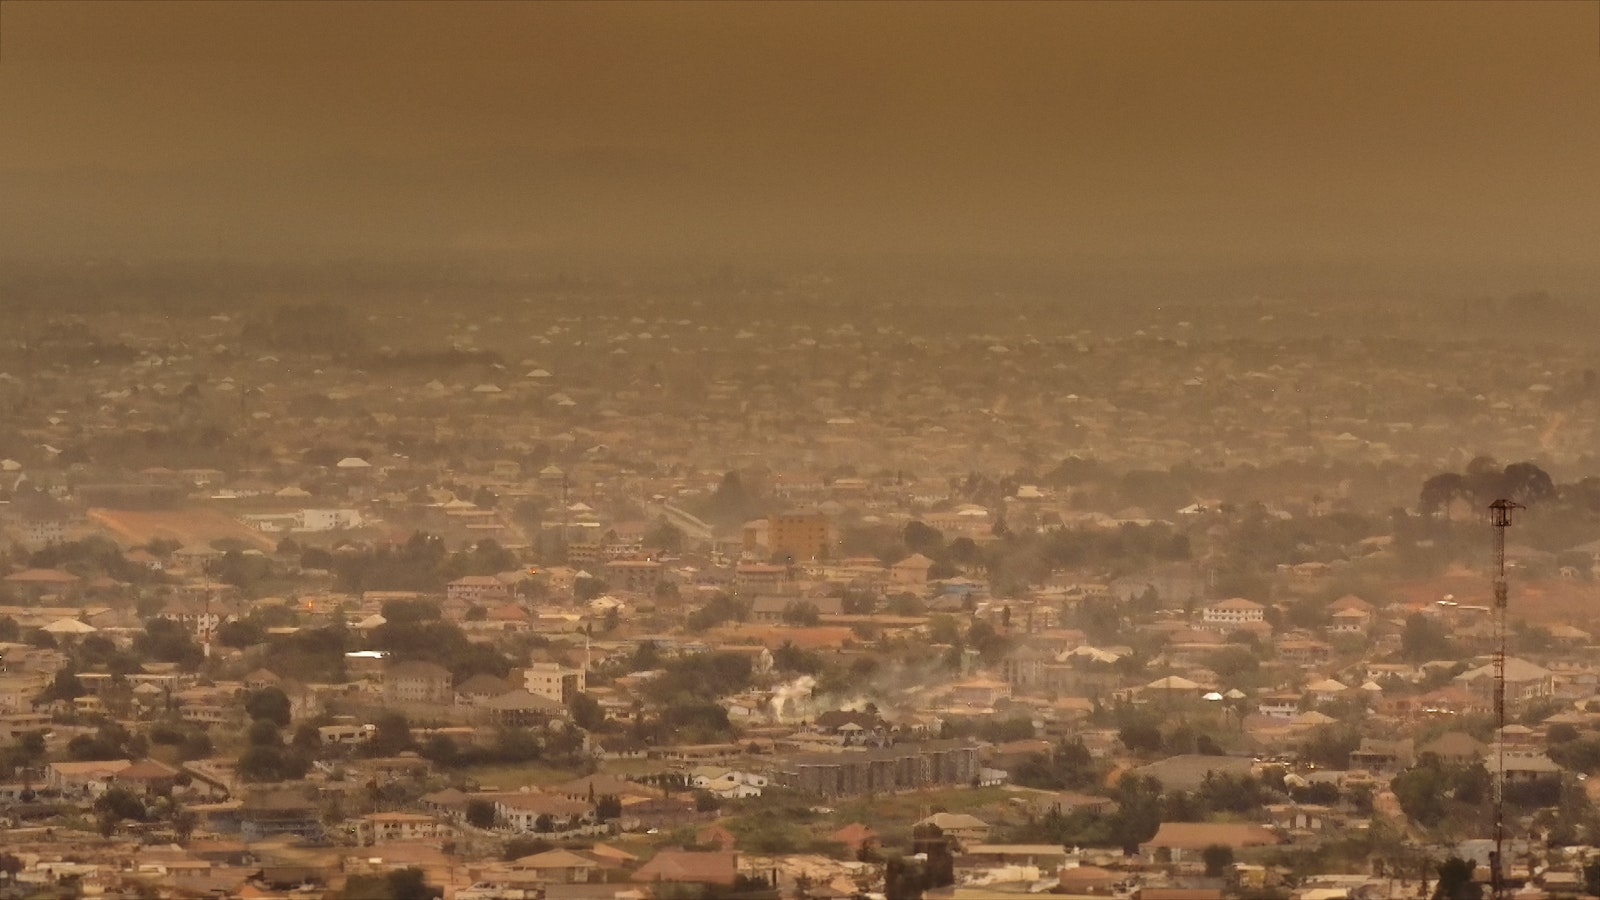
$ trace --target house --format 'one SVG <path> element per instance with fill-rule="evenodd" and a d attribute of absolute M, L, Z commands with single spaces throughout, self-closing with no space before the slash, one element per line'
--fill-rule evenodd
<path fill-rule="evenodd" d="M 429 840 L 447 837 L 453 832 L 451 826 L 430 815 L 415 814 L 402 812 L 378 812 L 359 817 L 355 824 L 356 834 L 361 845 L 366 846 L 394 841 Z"/>
<path fill-rule="evenodd" d="M 597 879 L 603 872 L 604 866 L 592 857 L 568 850 L 558 848 L 516 859 L 506 867 L 529 882 L 541 884 L 584 884 Z"/>
<path fill-rule="evenodd" d="M 258 668 L 245 676 L 243 680 L 244 687 L 250 691 L 257 691 L 279 686 L 282 678 L 267 668 Z"/>
<path fill-rule="evenodd" d="M 1448 765 L 1468 765 L 1483 758 L 1488 751 L 1488 745 L 1478 741 L 1466 733 L 1457 731 L 1444 734 L 1419 748 L 1418 757 L 1431 755 Z"/>
<path fill-rule="evenodd" d="M 491 699 L 507 694 L 513 690 L 512 686 L 505 680 L 486 673 L 478 673 L 455 687 L 454 695 L 456 706 L 479 706 Z"/>
<path fill-rule="evenodd" d="M 1495 772 L 1497 765 L 1503 765 L 1506 784 L 1519 784 L 1559 782 L 1563 769 L 1545 754 L 1536 750 L 1508 750 L 1503 752 L 1503 762 L 1498 762 L 1494 754 L 1488 754 L 1482 759 L 1488 771 Z"/>
<path fill-rule="evenodd" d="M 498 818 L 514 831 L 528 833 L 557 831 L 574 822 L 581 824 L 592 820 L 593 808 L 588 802 L 546 793 L 516 793 L 496 795 L 494 801 Z"/>
<path fill-rule="evenodd" d="M 477 706 L 490 723 L 504 727 L 532 727 L 544 725 L 556 719 L 564 718 L 569 712 L 564 704 L 519 688 L 480 702 Z"/>
<path fill-rule="evenodd" d="M 1252 774 L 1255 762 L 1250 758 L 1185 754 L 1171 757 L 1139 768 L 1135 770 L 1140 775 L 1159 779 L 1165 791 L 1192 791 L 1198 789 L 1208 777 L 1219 775 L 1243 776 Z"/>
<path fill-rule="evenodd" d="M 1278 835 L 1262 825 L 1244 823 L 1162 822 L 1155 836 L 1140 845 L 1140 852 L 1151 862 L 1163 861 L 1180 862 L 1186 859 L 1197 859 L 1205 849 L 1214 846 L 1228 847 L 1236 851 L 1245 848 L 1276 845 L 1282 842 Z"/>
<path fill-rule="evenodd" d="M 734 592 L 742 596 L 759 595 L 765 593 L 777 593 L 788 579 L 789 570 L 786 566 L 757 563 L 742 563 L 735 568 L 733 583 Z"/>
<path fill-rule="evenodd" d="M 967 785 L 980 773 L 976 746 L 955 740 L 895 744 L 889 747 L 796 755 L 776 761 L 772 769 L 772 778 L 775 783 L 806 793 L 830 798 L 910 790 L 939 785 Z"/>
<path fill-rule="evenodd" d="M 663 568 L 661 563 L 653 560 L 618 559 L 605 564 L 606 581 L 613 590 L 641 593 L 650 593 L 661 583 Z"/>
<path fill-rule="evenodd" d="M 82 582 L 78 576 L 61 570 L 34 568 L 15 573 L 4 577 L 4 583 L 22 591 L 29 597 L 38 598 L 48 594 L 64 593 L 73 590 Z"/>
<path fill-rule="evenodd" d="M 760 796 L 769 779 L 762 775 L 717 767 L 701 766 L 690 771 L 690 783 L 694 788 L 707 791 L 724 799 L 740 799 Z"/>
<path fill-rule="evenodd" d="M 62 761 L 50 763 L 46 768 L 46 786 L 66 794 L 81 795 L 98 794 L 109 788 L 117 774 L 133 765 L 132 761 L 124 759 L 103 761 Z"/>
<path fill-rule="evenodd" d="M 828 596 L 805 597 L 801 598 L 780 596 L 758 596 L 752 602 L 750 617 L 752 621 L 763 623 L 778 623 L 783 621 L 786 613 L 794 604 L 807 604 L 817 611 L 818 615 L 839 615 L 843 613 L 843 598 Z"/>
<path fill-rule="evenodd" d="M 1096 813 L 1106 813 L 1114 811 L 1117 807 L 1117 803 L 1109 798 L 1066 791 L 1053 793 L 1046 793 L 1035 796 L 1029 801 L 1029 809 L 1037 816 L 1057 815 L 1064 816 L 1081 810 Z"/>
<path fill-rule="evenodd" d="M 1271 824 L 1282 831 L 1294 831 L 1319 833 L 1339 824 L 1328 807 L 1317 804 L 1288 803 L 1269 805 L 1267 809 Z"/>
<path fill-rule="evenodd" d="M 1396 740 L 1383 740 L 1371 738 L 1362 738 L 1358 749 L 1351 752 L 1349 764 L 1352 769 L 1359 768 L 1373 773 L 1388 774 L 1398 773 L 1414 764 L 1416 757 L 1412 740 L 1408 738 Z"/>
<path fill-rule="evenodd" d="M 450 672 L 437 664 L 421 661 L 407 661 L 390 666 L 383 672 L 383 693 L 385 702 L 392 704 L 420 703 L 446 705 L 453 701 Z"/>
<path fill-rule="evenodd" d="M 633 873 L 632 881 L 640 883 L 663 883 L 681 886 L 697 886 L 703 888 L 712 886 L 727 887 L 735 883 L 738 873 L 738 854 L 731 851 L 695 851 L 664 849 Z"/>
<path fill-rule="evenodd" d="M 1352 608 L 1338 610 L 1331 613 L 1327 629 L 1330 634 L 1362 635 L 1368 631 L 1372 622 L 1372 614 L 1363 610 Z"/>
<path fill-rule="evenodd" d="M 1520 703 L 1535 699 L 1554 696 L 1555 682 L 1552 671 L 1527 660 L 1515 657 L 1507 657 L 1504 661 L 1505 699 L 1512 703 Z M 1493 696 L 1496 679 L 1493 665 L 1487 665 L 1456 675 L 1455 682 L 1482 696 Z"/>
<path fill-rule="evenodd" d="M 1291 719 L 1300 712 L 1301 696 L 1287 691 L 1263 695 L 1257 702 L 1257 712 L 1264 717 L 1280 719 Z"/>
<path fill-rule="evenodd" d="M 889 582 L 893 585 L 909 587 L 922 587 L 928 583 L 930 571 L 934 565 L 933 560 L 920 553 L 915 553 L 893 564 L 889 569 Z"/>
<path fill-rule="evenodd" d="M 1204 607 L 1202 611 L 1202 623 L 1210 629 L 1230 631 L 1264 623 L 1265 619 L 1265 606 L 1243 598 L 1230 598 Z"/>
<path fill-rule="evenodd" d="M 279 836 L 293 836 L 313 838 L 322 836 L 321 809 L 318 802 L 306 799 L 301 790 L 258 791 L 245 798 L 238 811 L 242 838 L 247 842 L 260 841 Z"/>
<path fill-rule="evenodd" d="M 366 724 L 335 724 L 318 727 L 319 738 L 322 745 L 348 745 L 365 743 L 370 740 L 376 729 L 376 725 Z"/>
<path fill-rule="evenodd" d="M 1330 678 L 1317 681 L 1307 686 L 1307 691 L 1315 702 L 1319 704 L 1331 703 L 1340 699 L 1347 695 L 1350 690 L 1349 686 L 1335 679 Z"/>
<path fill-rule="evenodd" d="M 182 773 L 177 769 L 152 759 L 137 761 L 113 774 L 111 778 L 113 783 L 128 788 L 136 793 L 151 794 L 169 794 Z"/>
<path fill-rule="evenodd" d="M 828 558 L 831 544 L 831 524 L 827 514 L 815 511 L 796 510 L 770 516 L 766 520 L 766 546 L 769 556 L 789 564 L 809 564 Z"/>
<path fill-rule="evenodd" d="M 918 827 L 932 826 L 939 829 L 939 833 L 962 843 L 981 843 L 987 839 L 991 826 L 982 820 L 967 814 L 940 812 L 927 816 L 914 824 Z"/>
<path fill-rule="evenodd" d="M 842 845 L 853 855 L 858 855 L 864 850 L 877 846 L 879 842 L 879 838 L 876 832 L 868 826 L 857 822 L 849 824 L 835 831 L 827 836 L 828 841 Z"/>
<path fill-rule="evenodd" d="M 452 604 L 474 605 L 491 603 L 496 604 L 503 603 L 512 599 L 512 591 L 509 584 L 493 576 L 482 576 L 468 575 L 449 582 L 446 586 L 446 602 Z"/>
<path fill-rule="evenodd" d="M 567 704 L 577 694 L 586 691 L 586 680 L 584 670 L 565 667 L 554 663 L 535 663 L 523 670 L 523 687 L 528 692 L 563 705 Z"/>

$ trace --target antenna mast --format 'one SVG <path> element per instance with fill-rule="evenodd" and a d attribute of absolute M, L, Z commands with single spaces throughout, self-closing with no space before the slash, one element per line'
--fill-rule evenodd
<path fill-rule="evenodd" d="M 1506 900 L 1503 856 L 1505 832 L 1504 819 L 1504 732 L 1506 725 L 1506 690 L 1505 675 L 1506 653 L 1506 613 L 1509 594 L 1506 571 L 1506 530 L 1512 525 L 1512 511 L 1523 507 L 1509 500 L 1499 499 L 1489 506 L 1491 521 L 1495 533 L 1494 542 L 1496 572 L 1493 584 L 1494 600 L 1494 649 L 1493 662 L 1494 684 L 1494 706 L 1497 726 L 1495 740 L 1496 771 L 1493 786 L 1494 818 L 1494 849 L 1490 858 L 1491 900 Z"/>

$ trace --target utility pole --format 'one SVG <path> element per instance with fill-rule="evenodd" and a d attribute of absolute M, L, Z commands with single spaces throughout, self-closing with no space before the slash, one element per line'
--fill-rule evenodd
<path fill-rule="evenodd" d="M 1506 725 L 1506 619 L 1509 594 L 1506 571 L 1506 532 L 1512 523 L 1512 511 L 1523 507 L 1507 499 L 1498 499 L 1489 506 L 1491 524 L 1494 529 L 1494 544 L 1496 571 L 1493 587 L 1494 597 L 1494 651 L 1493 660 L 1495 717 L 1497 726 L 1495 740 L 1496 771 L 1493 786 L 1494 818 L 1494 849 L 1490 858 L 1491 900 L 1506 900 L 1504 853 L 1505 824 L 1504 819 L 1504 732 Z"/>

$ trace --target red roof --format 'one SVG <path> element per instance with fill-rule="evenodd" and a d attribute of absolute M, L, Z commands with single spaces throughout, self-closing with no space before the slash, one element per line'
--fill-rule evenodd
<path fill-rule="evenodd" d="M 839 829 L 828 836 L 829 841 L 845 844 L 850 847 L 858 847 L 869 842 L 877 840 L 877 835 L 873 829 L 861 823 L 853 822 Z"/>
<path fill-rule="evenodd" d="M 30 569 L 7 576 L 4 580 L 11 583 L 57 584 L 68 584 L 80 581 L 79 577 L 70 573 L 54 569 Z"/>
<path fill-rule="evenodd" d="M 639 882 L 660 881 L 705 884 L 733 885 L 737 875 L 737 854 L 730 851 L 690 851 L 669 849 L 663 850 L 634 873 L 633 880 Z"/>

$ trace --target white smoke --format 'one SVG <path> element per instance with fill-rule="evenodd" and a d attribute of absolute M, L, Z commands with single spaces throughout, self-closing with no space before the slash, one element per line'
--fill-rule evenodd
<path fill-rule="evenodd" d="M 772 718 L 777 722 L 792 721 L 805 718 L 816 683 L 816 679 L 809 675 L 803 675 L 793 680 L 779 685 L 773 689 L 769 704 Z"/>

